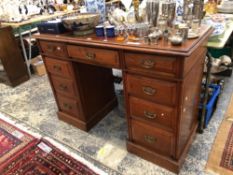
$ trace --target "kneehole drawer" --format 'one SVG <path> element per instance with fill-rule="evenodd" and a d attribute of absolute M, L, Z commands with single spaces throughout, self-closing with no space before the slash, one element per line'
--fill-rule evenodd
<path fill-rule="evenodd" d="M 119 68 L 120 66 L 119 56 L 117 51 L 93 48 L 84 47 L 78 46 L 68 45 L 67 50 L 68 48 L 68 53 L 70 57 L 83 60 L 83 61 L 87 61 L 92 63 L 95 64 L 95 63 L 100 64 L 107 65 L 112 67 Z"/>
<path fill-rule="evenodd" d="M 153 127 L 139 122 L 135 120 L 131 120 L 132 128 L 132 136 L 133 142 L 142 146 L 146 148 L 148 148 L 164 155 L 168 156 L 172 156 L 173 154 L 173 147 L 171 147 L 175 145 L 173 143 L 174 138 L 173 134 L 167 132 Z"/>

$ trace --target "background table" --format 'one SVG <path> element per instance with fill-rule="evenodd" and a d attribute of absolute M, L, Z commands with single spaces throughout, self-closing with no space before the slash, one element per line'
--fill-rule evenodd
<path fill-rule="evenodd" d="M 31 76 L 30 65 L 31 56 L 32 52 L 30 42 L 31 44 L 31 36 L 32 32 L 38 31 L 37 30 L 36 24 L 41 22 L 57 18 L 62 18 L 60 17 L 71 15 L 75 13 L 78 13 L 78 9 L 73 11 L 56 12 L 53 14 L 40 15 L 32 17 L 28 20 L 22 22 L 6 23 L 1 23 L 2 26 L 10 26 L 17 32 L 16 36 L 19 36 L 23 52 L 23 54 L 29 75 L 30 76 Z M 29 55 L 27 55 L 26 49 L 25 45 L 23 41 L 23 35 L 28 33 L 29 37 Z M 26 33 L 24 29 L 22 28 L 27 27 L 28 29 L 28 31 Z"/>

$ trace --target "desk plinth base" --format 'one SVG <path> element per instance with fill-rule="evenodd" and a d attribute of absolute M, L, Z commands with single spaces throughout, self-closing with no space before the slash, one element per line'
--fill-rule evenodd
<path fill-rule="evenodd" d="M 185 160 L 186 155 L 196 135 L 196 133 L 198 125 L 196 124 L 193 128 L 192 132 L 186 145 L 181 154 L 179 159 L 177 160 L 161 155 L 155 152 L 145 148 L 129 140 L 127 140 L 127 148 L 128 152 L 135 154 L 144 159 L 154 163 L 175 173 L 178 174 Z"/>
<path fill-rule="evenodd" d="M 115 97 L 100 110 L 93 115 L 90 119 L 89 121 L 85 122 L 81 120 L 63 112 L 59 111 L 57 112 L 58 116 L 59 119 L 72 125 L 75 126 L 84 131 L 88 131 L 94 126 L 111 111 L 117 106 L 117 98 Z"/>
<path fill-rule="evenodd" d="M 181 164 L 179 162 L 172 159 L 156 153 L 152 151 L 134 143 L 130 141 L 127 141 L 127 150 L 131 153 L 135 154 L 144 159 L 154 163 L 171 171 L 178 174 Z"/>

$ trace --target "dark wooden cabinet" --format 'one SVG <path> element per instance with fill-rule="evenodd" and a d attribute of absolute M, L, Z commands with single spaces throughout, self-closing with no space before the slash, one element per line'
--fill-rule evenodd
<path fill-rule="evenodd" d="M 174 172 L 178 172 L 195 135 L 198 124 L 198 120 L 197 116 L 202 74 L 203 70 L 206 51 L 205 45 L 212 29 L 203 26 L 201 35 L 199 38 L 187 41 L 181 46 L 174 47 L 161 41 L 158 45 L 150 45 L 140 44 L 136 46 L 126 42 L 122 43 L 118 43 L 113 39 L 109 39 L 106 43 L 100 38 L 93 36 L 74 38 L 69 36 L 55 35 L 36 35 L 43 56 L 50 80 L 59 109 L 58 114 L 59 118 L 86 131 L 90 129 L 109 112 L 117 105 L 116 97 L 114 92 L 113 77 L 111 68 L 118 68 L 123 70 L 124 91 L 126 106 L 126 115 L 128 126 L 128 133 L 127 150 L 168 169 Z"/>
<path fill-rule="evenodd" d="M 8 27 L 0 27 L 0 67 L 3 67 L 3 70 L 0 70 L 0 82 L 4 82 L 14 87 L 28 80 L 29 80 L 29 76 L 27 70 L 26 64 L 20 50 L 16 40 L 15 39 L 12 28 L 10 26 Z"/>

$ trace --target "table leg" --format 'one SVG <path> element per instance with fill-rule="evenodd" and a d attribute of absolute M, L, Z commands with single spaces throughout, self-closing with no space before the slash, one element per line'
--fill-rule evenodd
<path fill-rule="evenodd" d="M 28 59 L 25 46 L 23 41 L 23 37 L 21 32 L 21 28 L 18 28 L 18 32 L 20 39 L 21 44 L 23 52 L 23 54 L 27 68 L 29 76 L 31 77 L 30 64 L 29 60 Z M 30 57 L 30 54 L 29 55 Z"/>
<path fill-rule="evenodd" d="M 32 33 L 31 32 L 32 28 L 30 24 L 29 37 L 29 55 L 28 59 L 29 63 L 29 69 L 30 67 L 30 62 L 32 58 L 32 47 L 31 43 Z"/>
<path fill-rule="evenodd" d="M 206 56 L 207 56 L 208 59 L 207 64 L 207 68 L 206 79 L 205 88 L 203 104 L 202 112 L 201 117 L 199 122 L 199 126 L 198 131 L 199 133 L 203 133 L 204 132 L 205 122 L 206 107 L 208 100 L 208 90 L 210 82 L 211 69 L 212 65 L 212 61 L 210 53 L 208 52 Z"/>

